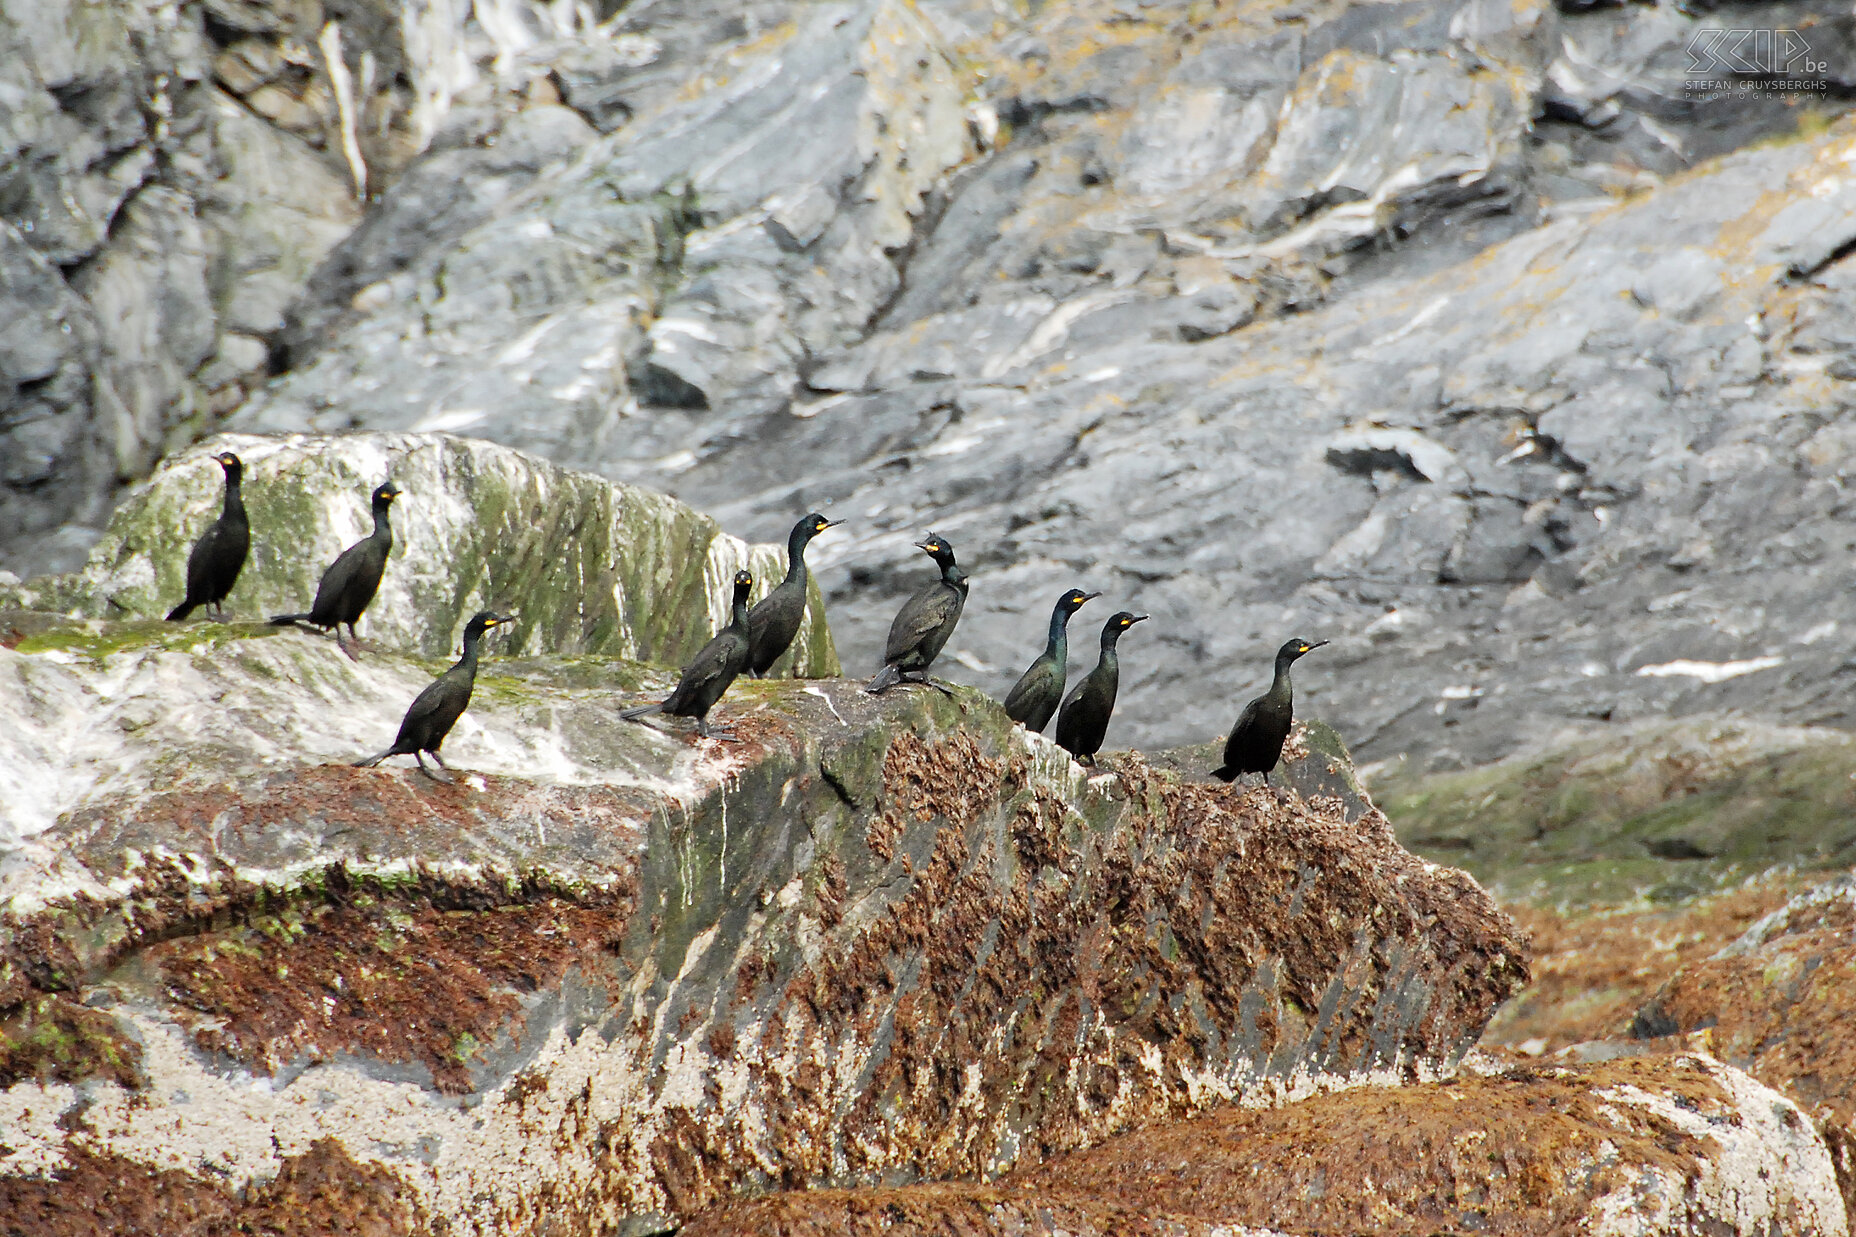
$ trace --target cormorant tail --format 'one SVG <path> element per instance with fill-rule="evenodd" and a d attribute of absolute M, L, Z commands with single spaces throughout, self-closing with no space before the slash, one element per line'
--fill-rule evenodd
<path fill-rule="evenodd" d="M 902 673 L 894 664 L 886 664 L 869 682 L 864 689 L 868 694 L 879 694 L 904 681 Z"/>
<path fill-rule="evenodd" d="M 166 617 L 166 621 L 181 621 L 188 617 L 196 607 L 195 603 L 184 602 L 168 613 Z"/>
<path fill-rule="evenodd" d="M 283 626 L 292 625 L 311 618 L 311 614 L 307 613 L 275 615 L 268 620 L 270 625 Z"/>
<path fill-rule="evenodd" d="M 353 767 L 373 767 L 392 755 L 398 754 L 395 749 L 391 748 L 378 754 L 352 762 Z"/>
<path fill-rule="evenodd" d="M 619 715 L 622 720 L 634 720 L 652 714 L 660 713 L 665 705 L 660 702 L 623 711 Z"/>
<path fill-rule="evenodd" d="M 1228 783 L 1234 782 L 1240 776 L 1239 772 L 1227 766 L 1221 766 L 1211 771 L 1211 775 L 1223 782 Z"/>

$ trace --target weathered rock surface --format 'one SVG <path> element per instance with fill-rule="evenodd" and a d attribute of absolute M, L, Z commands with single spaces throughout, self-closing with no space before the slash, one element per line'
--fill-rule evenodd
<path fill-rule="evenodd" d="M 1133 1135 L 982 1185 L 948 1184 L 897 1189 L 786 1194 L 722 1208 L 682 1229 L 686 1237 L 860 1237 L 864 1234 L 1071 1234 L 1075 1237 L 1206 1237 L 1287 1232 L 1309 1237 L 1424 1237 L 1444 1231 L 1530 1236 L 1564 1233 L 1681 1237 L 1700 1232 L 1847 1233 L 1829 1154 L 1794 1105 L 1750 1077 L 1705 1055 L 1580 1067 L 1521 1067 L 1436 1085 L 1354 1089 L 1262 1112 L 1233 1109 Z"/>
<path fill-rule="evenodd" d="M 236 626 L 48 626 L 0 653 L 6 707 L 87 721 L 70 739 L 56 821 L 2 859 L 5 1190 L 52 1232 L 105 1211 L 105 1228 L 154 1210 L 249 1217 L 320 1173 L 328 1207 L 373 1207 L 394 1231 L 554 1232 L 653 1231 L 744 1190 L 988 1175 L 1231 1099 L 1272 1102 L 1323 1087 L 1447 1074 L 1527 968 L 1511 926 L 1468 878 L 1405 854 L 1376 810 L 1349 821 L 1342 800 L 1186 784 L 1128 754 L 1091 776 L 972 693 L 922 691 L 876 700 L 846 681 L 741 683 L 721 706 L 743 743 L 699 743 L 616 720 L 639 669 L 594 657 L 491 661 L 449 751 L 458 784 L 335 763 L 381 744 L 431 666 L 385 652 L 356 665 L 324 641 Z"/>
<path fill-rule="evenodd" d="M 969 682 L 1002 691 L 1034 642 L 1047 594 L 1086 581 L 1157 617 L 1127 654 L 1124 717 L 1138 742 L 1170 745 L 1222 731 L 1289 627 L 1343 639 L 1303 675 L 1302 693 L 1371 759 L 1409 752 L 1436 768 L 1481 763 L 1549 732 L 1647 716 L 1757 708 L 1790 723 L 1839 724 L 1850 629 L 1841 507 L 1843 252 L 1856 227 L 1844 129 L 1823 130 L 1856 66 L 1851 20 L 1800 5 L 1559 13 L 1542 4 L 1065 4 L 1014 17 L 954 0 L 903 10 L 874 1 L 828 9 L 750 8 L 733 40 L 705 50 L 695 9 L 653 5 L 613 27 L 658 45 L 644 64 L 571 73 L 563 99 L 609 135 L 513 197 L 440 226 L 388 199 L 342 258 L 339 285 L 305 303 L 289 374 L 237 415 L 250 428 L 458 426 L 672 490 L 761 537 L 826 501 L 853 522 L 822 556 L 851 666 L 868 666 L 899 596 L 920 573 L 908 540 L 932 524 L 966 550 L 976 593 L 951 652 Z M 1778 24 L 1805 37 L 1813 89 L 1783 95 L 1727 60 L 1698 68 L 1688 50 L 1706 30 Z M 419 203 L 469 177 L 434 166 Z M 677 96 L 662 85 L 676 68 L 709 88 Z"/>
<path fill-rule="evenodd" d="M 1794 1100 L 1819 1125 L 1835 1159 L 1838 1178 L 1852 1222 L 1856 1224 L 1856 1043 L 1848 1032 L 1856 1002 L 1856 878 L 1847 876 L 1800 895 L 1756 924 L 1739 939 L 1713 957 L 1683 966 L 1636 1014 L 1629 1031 L 1639 1040 L 1700 1031 L 1711 1051 L 1749 1071 Z"/>
<path fill-rule="evenodd" d="M 156 459 L 206 433 L 268 378 L 274 358 L 287 353 L 286 316 L 331 248 L 363 221 L 365 195 L 393 182 L 414 154 L 507 138 L 478 197 L 514 190 L 562 153 L 561 124 L 525 116 L 530 107 L 590 129 L 557 105 L 540 48 L 582 48 L 580 14 L 552 3 L 501 3 L 474 22 L 470 5 L 303 0 L 17 1 L 0 7 L 0 555 L 16 574 L 68 569 L 82 558 L 122 484 L 143 477 Z"/>
<path fill-rule="evenodd" d="M 728 583 L 741 566 L 756 573 L 756 599 L 785 577 L 785 544 L 750 546 L 722 532 L 714 520 L 660 494 L 570 470 L 502 446 L 445 435 L 355 434 L 269 437 L 224 435 L 172 459 L 121 505 L 81 571 L 0 590 L 0 603 L 98 618 L 159 618 L 184 595 L 188 549 L 220 509 L 224 479 L 212 456 L 226 448 L 241 455 L 253 542 L 249 560 L 226 604 L 231 615 L 247 621 L 308 609 L 322 573 L 340 552 L 372 529 L 367 495 L 389 477 L 404 491 L 391 510 L 395 541 L 380 590 L 359 625 L 366 636 L 388 646 L 438 659 L 453 654 L 468 617 L 482 607 L 520 613 L 497 643 L 507 652 L 561 655 L 595 654 L 678 665 L 690 658 L 727 619 Z M 817 677 L 839 673 L 816 581 L 806 617 L 792 648 L 772 671 Z M 181 645 L 210 644 L 214 636 L 171 634 Z"/>
<path fill-rule="evenodd" d="M 1480 0 L 1071 3 L 1016 11 L 965 1 L 627 5 L 595 29 L 559 4 L 378 8 L 216 0 L 148 10 L 170 25 L 88 72 L 169 72 L 175 120 L 144 139 L 56 100 L 131 98 L 61 69 L 30 90 L 79 140 L 30 148 L 88 223 L 18 234 L 0 254 L 14 300 L 7 497 L 27 535 L 5 550 L 16 571 L 72 559 L 116 485 L 171 443 L 206 432 L 274 365 L 287 371 L 232 414 L 245 429 L 463 429 L 607 475 L 669 489 L 755 537 L 776 538 L 803 508 L 830 503 L 853 524 L 822 554 L 851 665 L 867 666 L 918 565 L 907 541 L 932 522 L 966 550 L 977 592 L 950 655 L 985 689 L 1007 686 L 1055 589 L 1084 580 L 1156 616 L 1128 654 L 1124 719 L 1143 744 L 1185 743 L 1221 730 L 1289 627 L 1338 640 L 1302 690 L 1372 760 L 1408 752 L 1436 769 L 1483 763 L 1555 731 L 1659 715 L 1756 709 L 1789 724 L 1846 725 L 1850 543 L 1842 533 L 1854 201 L 1842 112 L 1856 84 L 1856 19 L 1809 3 L 1594 7 Z M 316 168 L 265 179 L 287 160 L 245 159 L 216 183 L 266 205 L 219 212 L 192 186 L 188 118 L 221 116 Z M 351 234 L 334 206 L 365 166 L 379 194 Z M 78 41 L 66 25 L 18 21 L 49 65 Z M 209 274 L 249 252 L 265 277 L 248 287 Z M 67 274 L 68 234 L 98 235 L 114 233 Z M 1713 34 L 1779 29 L 1765 52 Z M 269 221 L 222 244 L 218 217 Z"/>

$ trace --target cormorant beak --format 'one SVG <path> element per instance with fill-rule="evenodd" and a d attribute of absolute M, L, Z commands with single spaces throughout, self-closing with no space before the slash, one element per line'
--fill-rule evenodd
<path fill-rule="evenodd" d="M 1303 651 L 1305 653 L 1326 645 L 1329 643 L 1326 639 L 1308 644 Z"/>
<path fill-rule="evenodd" d="M 1098 590 L 1091 592 L 1083 592 L 1080 597 L 1077 603 L 1079 605 L 1087 601 L 1098 597 L 1102 595 Z"/>
<path fill-rule="evenodd" d="M 1135 615 L 1126 620 L 1126 625 L 1131 626 L 1135 623 L 1147 620 L 1151 616 L 1143 615 Z"/>
<path fill-rule="evenodd" d="M 825 520 L 817 531 L 821 532 L 825 529 L 838 526 L 843 524 L 846 521 L 841 519 L 839 520 Z"/>

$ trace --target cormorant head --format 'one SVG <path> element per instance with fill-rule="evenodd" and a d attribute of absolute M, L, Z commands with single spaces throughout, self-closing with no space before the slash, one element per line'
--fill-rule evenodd
<path fill-rule="evenodd" d="M 1101 641 L 1104 647 L 1112 647 L 1122 634 L 1135 623 L 1146 620 L 1149 616 L 1123 611 L 1115 614 L 1106 622 L 1101 635 Z"/>
<path fill-rule="evenodd" d="M 944 538 L 930 531 L 921 542 L 913 543 L 936 560 L 944 569 L 955 562 L 952 545 Z"/>
<path fill-rule="evenodd" d="M 483 610 L 474 614 L 467 624 L 465 635 L 466 640 L 481 637 L 487 629 L 512 622 L 516 616 L 512 615 L 501 615 L 489 610 Z"/>
<path fill-rule="evenodd" d="M 745 599 L 753 584 L 753 576 L 750 571 L 743 569 L 737 571 L 734 576 L 734 587 L 736 598 L 741 601 Z"/>
<path fill-rule="evenodd" d="M 1319 647 L 1325 646 L 1329 642 L 1324 640 L 1311 642 L 1304 639 L 1297 638 L 1289 640 L 1279 650 L 1277 656 L 1278 660 L 1284 660 L 1293 661 Z"/>
<path fill-rule="evenodd" d="M 225 451 L 218 454 L 214 459 L 221 465 L 225 475 L 229 481 L 238 481 L 242 475 L 242 463 L 237 455 L 229 451 Z"/>
<path fill-rule="evenodd" d="M 1066 614 L 1073 614 L 1090 599 L 1100 596 L 1100 592 L 1087 592 L 1074 588 L 1067 591 L 1059 600 L 1056 607 Z"/>
<path fill-rule="evenodd" d="M 831 520 L 818 513 L 814 512 L 802 518 L 795 526 L 791 535 L 791 541 L 802 544 L 829 528 L 842 524 L 843 520 Z"/>
<path fill-rule="evenodd" d="M 393 482 L 388 481 L 376 488 L 372 495 L 372 504 L 375 509 L 386 509 L 402 492 Z"/>

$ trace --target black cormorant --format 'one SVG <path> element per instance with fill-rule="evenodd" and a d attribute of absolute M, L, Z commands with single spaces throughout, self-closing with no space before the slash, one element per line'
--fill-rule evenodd
<path fill-rule="evenodd" d="M 960 618 L 969 589 L 966 573 L 957 565 L 951 545 L 943 538 L 931 533 L 921 542 L 914 543 L 933 557 L 942 571 L 937 579 L 911 596 L 894 619 L 887 639 L 884 666 L 864 689 L 874 695 L 902 682 L 928 682 L 925 673 L 949 639 Z"/>
<path fill-rule="evenodd" d="M 242 462 L 233 452 L 225 451 L 216 457 L 224 472 L 224 496 L 222 512 L 192 546 L 187 563 L 185 600 L 166 615 L 169 621 L 183 620 L 197 607 L 204 605 L 217 617 L 223 618 L 223 600 L 233 588 L 246 559 L 250 542 L 249 523 L 242 498 Z"/>
<path fill-rule="evenodd" d="M 790 532 L 788 542 L 789 566 L 786 578 L 750 610 L 748 617 L 750 652 L 748 672 L 757 678 L 767 673 L 795 639 L 805 614 L 808 588 L 808 572 L 804 556 L 809 541 L 824 530 L 843 522 L 830 520 L 813 512 L 800 520 Z"/>
<path fill-rule="evenodd" d="M 1118 691 L 1118 639 L 1132 625 L 1149 617 L 1124 611 L 1116 613 L 1105 624 L 1100 637 L 1101 652 L 1097 666 L 1084 676 L 1063 702 L 1056 729 L 1056 741 L 1082 764 L 1093 765 L 1104 740 Z"/>
<path fill-rule="evenodd" d="M 350 637 L 358 640 L 354 625 L 375 596 L 394 540 L 389 519 L 390 504 L 402 492 L 390 480 L 373 490 L 371 502 L 374 527 L 371 535 L 347 548 L 323 574 L 310 612 L 272 616 L 272 625 L 305 624 L 326 630 L 333 627 L 339 646 L 354 660 L 356 655 L 341 638 L 340 625 L 347 624 Z"/>
<path fill-rule="evenodd" d="M 1041 733 L 1054 715 L 1063 696 L 1067 673 L 1067 625 L 1070 618 L 1086 601 L 1101 594 L 1072 588 L 1060 597 L 1052 612 L 1045 650 L 1020 677 L 1005 699 L 1004 708 L 1013 721 L 1021 723 L 1030 731 Z"/>
<path fill-rule="evenodd" d="M 1212 775 L 1227 783 L 1233 781 L 1241 774 L 1259 772 L 1268 785 L 1268 773 L 1276 767 L 1292 723 L 1292 692 L 1290 668 L 1297 659 L 1328 642 L 1293 639 L 1282 645 L 1276 656 L 1273 681 L 1269 690 L 1246 706 L 1230 733 L 1224 749 L 1222 766 L 1212 771 Z"/>
<path fill-rule="evenodd" d="M 393 755 L 413 754 L 420 771 L 430 777 L 437 778 L 423 763 L 421 752 L 430 753 L 441 767 L 448 769 L 439 752 L 439 747 L 468 705 L 473 692 L 479 657 L 479 642 L 487 629 L 512 621 L 512 616 L 499 615 L 487 610 L 478 612 L 469 621 L 464 632 L 462 656 L 454 665 L 421 692 L 406 712 L 393 745 L 379 754 L 354 762 L 356 767 L 370 767 Z"/>
<path fill-rule="evenodd" d="M 683 669 L 677 686 L 665 701 L 624 711 L 619 716 L 631 721 L 656 713 L 697 719 L 698 735 L 733 740 L 732 729 L 710 726 L 705 719 L 710 710 L 747 666 L 749 655 L 748 616 L 747 599 L 754 580 L 750 572 L 742 569 L 735 574 L 730 620 Z"/>

